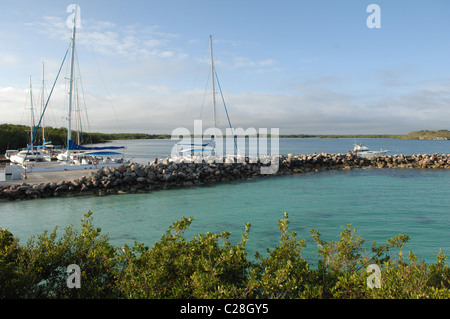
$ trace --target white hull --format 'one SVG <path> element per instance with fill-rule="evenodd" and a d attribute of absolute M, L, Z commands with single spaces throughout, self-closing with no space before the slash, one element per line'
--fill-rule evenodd
<path fill-rule="evenodd" d="M 360 144 L 355 144 L 354 147 L 355 145 L 353 152 L 356 155 L 361 157 L 365 157 L 380 156 L 385 154 L 389 151 L 381 149 L 377 151 L 372 151 L 367 148 L 367 147 Z"/>
<path fill-rule="evenodd" d="M 381 150 L 379 151 L 366 151 L 356 152 L 357 155 L 363 157 L 380 156 L 385 154 L 389 151 L 385 150 Z"/>
<path fill-rule="evenodd" d="M 9 160 L 10 160 L 10 157 L 15 154 L 19 152 L 18 150 L 6 150 L 5 154 L 5 158 Z"/>
<path fill-rule="evenodd" d="M 15 164 L 24 164 L 24 162 L 50 162 L 52 158 L 48 155 L 40 153 L 32 152 L 31 153 L 27 155 L 27 151 L 20 151 L 20 152 L 10 155 L 9 158 L 10 161 Z"/>

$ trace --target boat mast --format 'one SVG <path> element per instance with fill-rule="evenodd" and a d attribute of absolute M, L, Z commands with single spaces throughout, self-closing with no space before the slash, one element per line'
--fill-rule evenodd
<path fill-rule="evenodd" d="M 45 103 L 44 102 L 44 95 L 45 93 L 44 84 L 45 86 L 44 81 L 44 63 L 43 61 L 43 66 L 42 71 L 43 69 L 42 78 L 42 84 L 41 101 L 41 114 L 43 114 L 44 110 Z M 44 146 L 45 144 L 45 128 L 44 121 L 42 118 L 42 142 Z"/>
<path fill-rule="evenodd" d="M 30 77 L 30 86 L 29 84 L 30 98 L 31 115 L 30 122 L 30 150 L 34 149 L 33 148 L 33 139 L 34 121 L 34 112 L 33 99 L 32 90 L 32 86 L 31 75 Z"/>
<path fill-rule="evenodd" d="M 74 10 L 75 10 L 73 24 L 72 46 L 71 59 L 70 75 L 69 84 L 69 92 L 68 115 L 68 124 L 67 147 L 67 161 L 69 161 L 70 157 L 70 151 L 71 129 L 71 113 L 72 103 L 73 97 L 72 99 L 73 89 L 73 78 L 74 66 L 75 46 L 76 28 L 77 14 L 77 10 L 78 6 L 76 4 Z"/>
<path fill-rule="evenodd" d="M 81 131 L 81 120 L 79 103 L 78 88 L 78 81 L 75 81 L 75 96 L 74 98 L 76 102 L 75 103 L 76 124 L 77 138 L 77 144 L 81 145 L 80 133 Z"/>
<path fill-rule="evenodd" d="M 212 37 L 210 34 L 210 53 L 211 65 L 212 85 L 213 105 L 213 121 L 214 137 L 215 140 L 216 136 L 216 131 L 215 133 L 216 127 L 216 105 L 215 86 L 215 76 L 214 61 L 213 56 L 212 41 Z"/>

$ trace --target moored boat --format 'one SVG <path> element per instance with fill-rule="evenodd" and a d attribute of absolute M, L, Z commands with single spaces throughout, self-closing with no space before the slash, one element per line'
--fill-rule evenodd
<path fill-rule="evenodd" d="M 377 151 L 372 151 L 367 147 L 361 144 L 354 144 L 354 148 L 352 152 L 354 154 L 358 156 L 365 157 L 378 156 L 386 154 L 389 151 L 381 149 Z"/>
<path fill-rule="evenodd" d="M 126 149 L 122 146 L 106 147 L 87 147 L 81 146 L 73 142 L 71 138 L 71 119 L 73 96 L 75 49 L 76 26 L 77 6 L 75 6 L 75 15 L 74 22 L 71 45 L 71 55 L 69 93 L 69 97 L 67 139 L 67 151 L 58 155 L 65 154 L 63 161 L 51 161 L 51 156 L 35 150 L 32 146 L 37 134 L 32 135 L 32 142 L 29 149 L 25 151 L 25 155 L 22 160 L 18 157 L 18 161 L 10 165 L 5 168 L 5 179 L 20 179 L 28 173 L 35 172 L 51 172 L 77 170 L 98 169 L 106 167 L 115 167 L 124 164 L 130 163 L 130 161 L 124 159 L 122 153 L 117 152 L 107 151 L 113 149 Z M 45 155 L 45 162 L 33 161 L 29 161 L 36 152 Z M 37 127 L 39 127 L 45 112 L 46 106 L 42 110 L 41 118 Z M 67 52 L 57 76 L 59 76 L 62 66 L 67 55 Z"/>
<path fill-rule="evenodd" d="M 210 54 L 210 68 L 212 83 L 212 128 L 210 139 L 204 139 L 204 136 L 199 137 L 192 140 L 188 138 L 188 142 L 182 141 L 178 142 L 174 147 L 171 155 L 174 160 L 187 159 L 193 160 L 194 157 L 206 159 L 207 158 L 222 158 L 223 146 L 217 138 L 217 127 L 216 91 L 216 79 L 223 100 L 223 96 L 222 93 L 215 69 L 214 63 L 212 35 L 209 36 Z M 227 155 L 225 156 L 237 156 L 234 152 L 238 152 L 234 130 L 231 123 L 224 100 L 223 105 L 226 113 L 228 122 L 234 142 L 234 150 L 233 154 Z M 194 126 L 195 124 L 197 121 L 194 121 Z"/>
<path fill-rule="evenodd" d="M 35 149 L 25 149 L 20 151 L 9 156 L 9 159 L 11 163 L 18 164 L 25 164 L 25 162 L 47 162 L 51 161 L 51 156 L 39 150 Z"/>

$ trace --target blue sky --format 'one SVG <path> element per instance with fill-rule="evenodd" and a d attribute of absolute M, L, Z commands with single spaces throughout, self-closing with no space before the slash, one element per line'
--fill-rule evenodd
<path fill-rule="evenodd" d="M 204 127 L 210 126 L 211 94 L 209 90 L 209 34 L 213 36 L 216 69 L 233 126 L 247 128 L 279 128 L 281 133 L 330 134 L 401 134 L 422 129 L 450 129 L 450 2 L 446 0 L 417 1 L 345 0 L 338 1 L 268 0 L 229 0 L 101 1 L 77 1 L 81 9 L 81 27 L 77 34 L 77 58 L 79 63 L 82 98 L 81 115 L 88 116 L 90 132 L 109 132 L 171 133 L 177 126 L 192 128 L 194 119 L 204 118 Z M 29 124 L 29 107 L 28 88 L 31 75 L 35 103 L 38 104 L 42 78 L 42 62 L 45 66 L 45 86 L 48 93 L 70 42 L 70 31 L 66 22 L 71 13 L 66 10 L 72 2 L 44 0 L 36 1 L 2 0 L 0 14 L 0 123 Z M 65 126 L 68 68 L 64 67 L 46 113 L 46 125 Z M 380 7 L 381 28 L 368 28 L 366 20 L 373 13 L 365 11 L 371 3 Z M 220 126 L 225 127 L 227 121 L 219 103 Z"/>

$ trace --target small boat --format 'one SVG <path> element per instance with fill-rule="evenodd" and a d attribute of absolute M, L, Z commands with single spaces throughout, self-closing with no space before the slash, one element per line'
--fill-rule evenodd
<path fill-rule="evenodd" d="M 19 150 L 15 152 L 12 150 L 8 150 L 6 155 L 10 162 L 14 164 L 25 164 L 29 162 L 44 162 L 51 161 L 51 157 L 35 147 L 33 146 L 34 139 L 33 132 L 35 128 L 34 117 L 33 93 L 32 88 L 31 75 L 30 78 L 30 83 L 29 87 L 30 101 L 31 119 L 30 128 L 30 143 L 26 148 Z"/>
<path fill-rule="evenodd" d="M 7 150 L 5 151 L 5 155 L 4 157 L 8 160 L 10 160 L 10 157 L 15 154 L 19 152 L 19 150 Z"/>
<path fill-rule="evenodd" d="M 36 148 L 48 156 L 49 156 L 51 161 L 56 161 L 58 160 L 58 156 L 62 151 L 62 147 L 58 145 L 54 145 L 49 141 L 43 141 L 45 142 L 41 145 L 36 146 Z"/>
<path fill-rule="evenodd" d="M 354 148 L 352 152 L 354 154 L 361 157 L 365 157 L 378 156 L 386 154 L 389 151 L 381 149 L 377 151 L 373 151 L 369 150 L 369 148 L 361 144 L 354 144 Z"/>
<path fill-rule="evenodd" d="M 9 156 L 9 159 L 11 163 L 18 164 L 25 164 L 25 162 L 47 162 L 51 161 L 51 157 L 47 154 L 35 149 L 25 149 L 20 151 Z"/>

